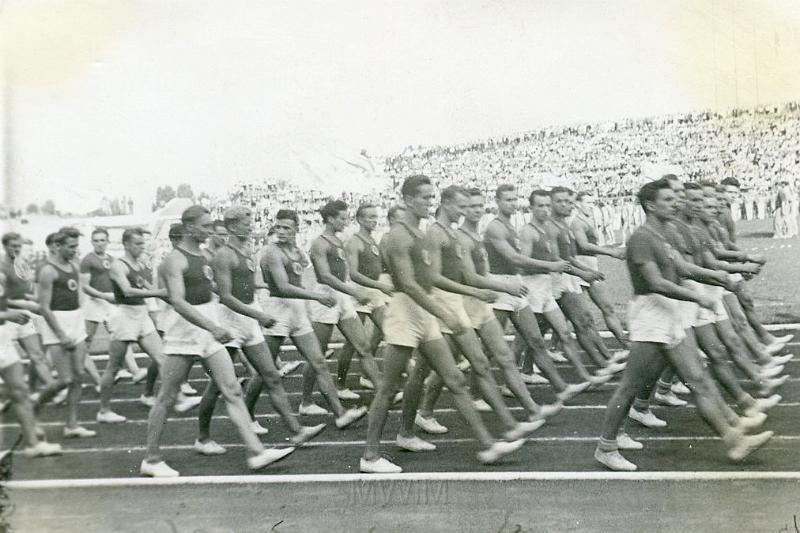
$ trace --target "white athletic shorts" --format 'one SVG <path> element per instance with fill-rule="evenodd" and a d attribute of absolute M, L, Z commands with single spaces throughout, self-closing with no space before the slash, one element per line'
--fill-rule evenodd
<path fill-rule="evenodd" d="M 165 302 L 164 306 L 157 312 L 155 324 L 157 331 L 162 332 L 167 331 L 177 315 L 173 307 Z"/>
<path fill-rule="evenodd" d="M 307 313 L 306 302 L 300 299 L 293 299 L 273 297 L 268 297 L 262 304 L 263 311 L 274 319 L 275 323 L 272 327 L 263 329 L 264 334 L 268 336 L 281 337 L 298 337 L 313 333 L 313 329 Z"/>
<path fill-rule="evenodd" d="M 160 298 L 145 298 L 145 303 L 148 313 L 155 313 L 159 312 L 161 308 L 159 302 Z"/>
<path fill-rule="evenodd" d="M 368 292 L 372 300 L 367 305 L 360 305 L 353 297 L 353 303 L 357 313 L 367 314 L 371 314 L 373 310 L 377 309 L 388 304 L 391 297 L 379 290 L 359 285 L 359 287 Z M 379 281 L 393 286 L 390 275 L 384 273 L 379 276 Z"/>
<path fill-rule="evenodd" d="M 437 340 L 442 338 L 442 333 L 437 318 L 419 305 L 407 294 L 396 291 L 387 307 L 383 327 L 384 339 L 387 344 L 406 347 L 417 348 L 420 344 Z"/>
<path fill-rule="evenodd" d="M 220 305 L 219 311 L 221 326 L 227 329 L 233 337 L 232 341 L 224 345 L 227 347 L 233 347 L 238 348 L 254 346 L 265 342 L 264 335 L 260 324 L 256 319 L 235 312 L 226 306 Z M 254 303 L 248 306 L 261 312 Z"/>
<path fill-rule="evenodd" d="M 697 283 L 697 290 L 702 292 L 713 299 L 715 304 L 713 310 L 711 310 L 698 306 L 697 319 L 694 326 L 698 327 L 723 321 L 729 318 L 723 302 L 724 287 L 708 285 Z"/>
<path fill-rule="evenodd" d="M 539 314 L 549 312 L 554 310 L 558 307 L 553 294 L 553 276 L 548 273 L 523 276 L 523 284 L 527 287 L 528 291 L 527 299 L 533 312 Z"/>
<path fill-rule="evenodd" d="M 5 369 L 21 361 L 17 350 L 12 341 L 12 329 L 10 326 L 15 324 L 8 322 L 4 324 L 0 325 L 0 370 Z"/>
<path fill-rule="evenodd" d="M 36 315 L 28 311 L 24 311 L 28 316 L 29 320 L 24 324 L 18 324 L 6 321 L 6 324 L 9 328 L 11 339 L 13 341 L 18 341 L 40 333 L 36 328 L 35 323 L 35 319 L 40 315 Z"/>
<path fill-rule="evenodd" d="M 464 309 L 470 320 L 473 329 L 479 329 L 492 320 L 496 318 L 493 310 L 491 306 L 485 302 L 472 296 L 462 295 L 463 305 Z"/>
<path fill-rule="evenodd" d="M 697 326 L 697 320 L 699 312 L 699 305 L 695 302 L 682 300 L 680 303 L 682 320 L 684 329 L 688 329 Z M 693 280 L 684 279 L 680 284 L 686 288 L 695 292 L 701 291 L 703 289 L 697 287 L 699 283 Z"/>
<path fill-rule="evenodd" d="M 156 333 L 155 326 L 148 312 L 146 305 L 129 305 L 121 304 L 116 306 L 114 314 L 109 318 L 108 323 L 111 340 L 126 342 L 131 342 L 136 341 L 148 335 Z"/>
<path fill-rule="evenodd" d="M 163 350 L 166 355 L 192 355 L 206 358 L 216 353 L 224 350 L 224 346 L 216 340 L 210 332 L 191 323 L 181 316 L 173 308 L 172 313 L 173 317 L 169 319 L 169 325 L 165 332 L 163 341 L 164 345 Z M 193 306 L 194 310 L 201 314 L 213 323 L 219 325 L 219 304 L 212 302 Z"/>
<path fill-rule="evenodd" d="M 85 323 L 86 319 L 83 311 L 81 308 L 69 311 L 52 311 L 63 332 L 77 343 L 85 341 L 87 337 Z M 60 342 L 57 336 L 52 330 L 44 319 L 41 321 L 42 327 L 40 331 L 43 346 L 59 344 Z"/>
<path fill-rule="evenodd" d="M 445 308 L 453 314 L 461 326 L 466 329 L 473 327 L 471 318 L 467 313 L 464 306 L 464 302 L 462 295 L 441 290 L 437 288 L 433 288 L 430 294 L 431 298 L 440 305 Z M 441 333 L 446 334 L 454 333 L 442 322 L 438 320 Z"/>
<path fill-rule="evenodd" d="M 552 273 L 552 280 L 553 288 L 552 292 L 554 299 L 558 300 L 566 293 L 571 293 L 580 294 L 582 290 L 580 283 L 581 278 L 570 274 L 562 273 Z"/>
<path fill-rule="evenodd" d="M 340 292 L 327 285 L 318 284 L 316 288 L 317 291 L 333 297 L 337 303 L 332 307 L 327 307 L 316 301 L 310 300 L 307 301 L 307 308 L 311 321 L 324 324 L 337 324 L 341 321 L 351 318 L 357 318 L 357 314 L 354 306 L 353 299 L 350 295 Z"/>
<path fill-rule="evenodd" d="M 504 292 L 498 292 L 498 299 L 491 304 L 494 310 L 507 311 L 516 313 L 521 311 L 530 305 L 525 297 L 516 297 Z M 520 279 L 515 275 L 509 275 L 487 274 L 492 279 L 504 281 Z"/>
<path fill-rule="evenodd" d="M 594 270 L 599 270 L 599 262 L 597 256 L 592 256 L 578 255 L 576 258 L 578 261 Z M 582 287 L 589 287 L 590 283 L 587 282 L 581 278 L 577 277 L 577 283 Z"/>
<path fill-rule="evenodd" d="M 678 300 L 671 299 L 659 294 L 650 293 L 643 295 L 634 295 L 628 306 L 628 314 L 629 334 L 631 342 L 646 342 L 664 344 L 670 347 L 677 346 L 685 337 L 680 304 Z"/>
<path fill-rule="evenodd" d="M 93 297 L 87 297 L 83 305 L 85 320 L 90 322 L 107 323 L 114 310 L 114 304 L 102 299 Z"/>

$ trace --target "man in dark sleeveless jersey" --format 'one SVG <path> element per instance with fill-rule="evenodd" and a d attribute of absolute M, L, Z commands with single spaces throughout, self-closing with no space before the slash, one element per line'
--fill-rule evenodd
<path fill-rule="evenodd" d="M 266 385 L 272 404 L 281 416 L 291 433 L 290 442 L 294 445 L 299 445 L 311 439 L 324 429 L 325 423 L 314 426 L 302 426 L 292 412 L 288 397 L 272 357 L 268 350 L 261 326 L 270 327 L 274 322 L 255 302 L 255 263 L 249 248 L 252 231 L 252 214 L 248 208 L 235 206 L 227 209 L 223 215 L 227 236 L 226 244 L 218 248 L 212 260 L 212 266 L 219 293 L 220 311 L 220 323 L 234 338 L 224 345 L 230 350 L 240 349 Z M 209 438 L 210 423 L 219 389 L 212 382 L 206 390 L 199 414 L 199 434 L 194 446 L 196 451 L 204 455 L 218 455 L 226 452 L 225 448 Z M 261 425 L 252 423 L 254 430 Z"/>
<path fill-rule="evenodd" d="M 373 302 L 373 295 L 350 281 L 349 272 L 344 245 L 337 236 L 344 228 L 348 221 L 347 206 L 344 202 L 337 200 L 326 203 L 320 210 L 324 226 L 322 233 L 313 241 L 310 250 L 310 255 L 317 281 L 317 291 L 331 296 L 337 301 L 333 307 L 327 307 L 313 300 L 308 301 L 309 315 L 323 353 L 326 352 L 334 325 L 338 328 L 359 355 L 364 373 L 376 387 L 381 376 L 371 350 L 363 324 L 358 319 L 353 300 L 362 306 Z M 312 397 L 314 382 L 314 371 L 309 365 L 304 371 L 303 394 L 302 405 L 306 412 L 322 409 L 313 404 Z"/>
<path fill-rule="evenodd" d="M 286 336 L 291 338 L 298 351 L 313 371 L 318 385 L 334 414 L 336 427 L 343 430 L 366 414 L 366 407 L 345 409 L 339 400 L 334 382 L 307 314 L 305 302 L 311 300 L 332 308 L 337 302 L 333 295 L 303 288 L 302 277 L 303 271 L 308 265 L 308 261 L 296 245 L 295 238 L 299 222 L 296 212 L 291 210 L 279 210 L 273 228 L 277 241 L 266 247 L 261 262 L 262 274 L 270 292 L 264 311 L 275 320 L 274 324 L 265 330 L 269 351 L 274 354 L 278 353 Z M 247 405 L 252 413 L 264 382 L 259 376 L 255 376 L 247 387 Z M 306 414 L 301 404 L 299 414 Z"/>
<path fill-rule="evenodd" d="M 58 372 L 58 385 L 68 387 L 68 398 L 67 420 L 64 429 L 64 438 L 79 438 L 94 437 L 96 433 L 78 425 L 78 406 L 80 398 L 87 354 L 85 321 L 81 305 L 81 288 L 82 282 L 79 269 L 75 262 L 80 232 L 74 228 L 67 227 L 60 230 L 54 240 L 56 254 L 40 271 L 38 278 L 38 291 L 40 308 L 44 321 L 41 333 L 43 345 L 49 349 Z M 43 394 L 39 402 L 46 403 L 49 399 Z"/>
<path fill-rule="evenodd" d="M 522 439 L 512 442 L 494 441 L 474 407 L 465 386 L 465 378 L 455 365 L 452 354 L 441 333 L 439 320 L 455 335 L 460 335 L 467 327 L 450 310 L 436 302 L 431 296 L 433 281 L 430 242 L 418 228 L 421 219 L 427 218 L 433 201 L 435 191 L 429 177 L 419 175 L 406 178 L 401 189 L 406 208 L 403 219 L 394 224 L 385 237 L 386 263 L 396 290 L 388 306 L 384 323 L 384 335 L 388 345 L 384 367 L 384 380 L 378 389 L 370 409 L 366 448 L 359 465 L 361 471 L 367 473 L 398 473 L 403 469 L 379 455 L 380 442 L 390 405 L 408 361 L 415 349 L 442 378 L 452 394 L 456 407 L 468 423 L 485 449 L 478 453 L 479 460 L 485 464 L 494 463 L 503 456 L 520 448 L 525 443 Z M 404 397 L 404 411 L 410 398 L 407 391 Z"/>
<path fill-rule="evenodd" d="M 164 348 L 165 358 L 162 375 L 162 385 L 149 417 L 146 456 L 140 467 L 141 474 L 156 477 L 174 477 L 180 474 L 167 465 L 160 454 L 159 443 L 169 409 L 174 404 L 181 384 L 187 377 L 196 357 L 200 359 L 207 372 L 217 385 L 225 401 L 229 416 L 248 449 L 247 466 L 253 470 L 260 469 L 290 454 L 295 448 L 266 449 L 250 426 L 250 420 L 232 362 L 223 345 L 232 340 L 232 336 L 220 323 L 217 304 L 211 300 L 213 271 L 200 247 L 208 238 L 212 230 L 212 220 L 206 209 L 201 206 L 192 206 L 183 211 L 181 219 L 184 231 L 181 241 L 164 259 L 166 283 L 169 298 L 175 314 L 164 336 Z"/>

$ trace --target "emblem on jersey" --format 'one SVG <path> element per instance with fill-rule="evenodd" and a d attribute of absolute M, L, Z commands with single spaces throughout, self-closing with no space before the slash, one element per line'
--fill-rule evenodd
<path fill-rule="evenodd" d="M 378 246 L 373 244 L 370 248 L 371 252 L 376 256 L 378 256 L 380 255 Z"/>
<path fill-rule="evenodd" d="M 422 249 L 421 254 L 422 262 L 426 265 L 430 266 L 432 263 L 429 251 L 426 249 Z"/>
<path fill-rule="evenodd" d="M 345 258 L 345 253 L 343 248 L 337 248 L 337 254 L 340 259 L 344 260 Z"/>
<path fill-rule="evenodd" d="M 110 268 L 110 264 L 109 260 L 105 259 L 104 261 L 103 259 L 102 265 L 104 269 L 109 270 Z"/>
<path fill-rule="evenodd" d="M 247 267 L 250 271 L 254 272 L 256 271 L 256 267 L 254 262 L 252 259 L 248 258 L 245 261 Z"/>
<path fill-rule="evenodd" d="M 213 271 L 210 265 L 203 265 L 202 270 L 204 275 L 209 281 L 213 281 Z"/>
<path fill-rule="evenodd" d="M 77 291 L 78 285 L 77 281 L 73 279 L 69 279 L 67 282 L 67 286 L 69 290 L 74 292 Z"/>
<path fill-rule="evenodd" d="M 146 285 L 144 280 L 141 276 L 137 276 L 136 279 L 136 284 L 137 288 L 144 288 Z"/>
<path fill-rule="evenodd" d="M 293 262 L 292 265 L 292 269 L 295 274 L 299 276 L 302 275 L 303 268 L 301 264 L 298 262 Z"/>

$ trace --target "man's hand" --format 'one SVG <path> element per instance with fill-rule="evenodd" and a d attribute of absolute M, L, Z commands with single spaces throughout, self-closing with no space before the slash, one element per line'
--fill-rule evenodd
<path fill-rule="evenodd" d="M 22 325 L 27 323 L 29 319 L 29 315 L 23 311 L 17 310 L 6 310 L 6 316 L 5 320 L 18 324 Z"/>
<path fill-rule="evenodd" d="M 626 257 L 626 253 L 625 248 L 618 248 L 613 250 L 611 257 L 615 258 L 619 260 L 624 260 Z"/>
<path fill-rule="evenodd" d="M 318 302 L 327 307 L 331 307 L 335 306 L 337 302 L 335 298 L 326 294 L 320 294 L 320 295 L 317 299 Z"/>
<path fill-rule="evenodd" d="M 260 313 L 258 320 L 259 324 L 265 328 L 269 328 L 273 326 L 276 322 L 274 318 L 264 313 Z"/>
<path fill-rule="evenodd" d="M 371 303 L 372 299 L 368 292 L 364 290 L 358 290 L 355 297 L 357 302 L 361 305 L 367 305 Z"/>
<path fill-rule="evenodd" d="M 225 329 L 216 325 L 211 331 L 212 334 L 216 341 L 222 344 L 225 344 L 229 342 L 233 339 L 232 335 Z"/>
<path fill-rule="evenodd" d="M 715 300 L 704 294 L 698 295 L 697 303 L 702 307 L 713 311 L 715 307 Z"/>
<path fill-rule="evenodd" d="M 498 294 L 493 291 L 486 289 L 479 289 L 477 296 L 481 300 L 487 303 L 492 303 L 498 300 Z"/>
<path fill-rule="evenodd" d="M 760 264 L 760 265 L 764 265 L 767 261 L 765 257 L 761 254 L 754 254 L 752 255 L 748 254 L 747 259 L 748 261 Z"/>
<path fill-rule="evenodd" d="M 394 291 L 393 287 L 392 286 L 388 284 L 380 283 L 379 285 L 379 289 L 380 291 L 388 296 L 392 296 Z"/>
<path fill-rule="evenodd" d="M 570 263 L 564 260 L 555 261 L 550 263 L 550 267 L 549 268 L 550 272 L 556 272 L 561 273 L 566 271 L 571 266 Z"/>
<path fill-rule="evenodd" d="M 515 297 L 522 297 L 527 296 L 528 292 L 528 288 L 519 279 L 515 279 L 508 282 L 506 288 L 505 292 Z"/>

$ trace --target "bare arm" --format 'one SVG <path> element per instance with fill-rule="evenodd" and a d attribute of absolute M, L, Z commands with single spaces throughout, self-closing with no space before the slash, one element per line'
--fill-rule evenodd
<path fill-rule="evenodd" d="M 432 281 L 434 286 L 445 291 L 470 296 L 477 298 L 482 298 L 485 293 L 480 290 L 473 287 L 456 282 L 442 275 L 441 247 L 447 244 L 449 239 L 440 228 L 433 226 L 428 232 L 426 239 L 428 240 L 431 259 L 431 265 Z M 460 265 L 448 265 L 448 268 L 460 268 Z"/>
<path fill-rule="evenodd" d="M 623 259 L 625 255 L 624 248 L 612 248 L 600 246 L 589 242 L 586 230 L 585 224 L 578 222 L 572 224 L 572 228 L 575 238 L 578 250 L 583 255 L 604 255 L 618 259 Z"/>
<path fill-rule="evenodd" d="M 325 297 L 320 293 L 306 289 L 291 284 L 285 271 L 281 254 L 275 248 L 270 248 L 264 254 L 262 258 L 261 265 L 262 271 L 268 271 L 277 288 L 277 293 L 272 293 L 271 296 L 294 299 L 299 299 L 320 301 Z"/>
<path fill-rule="evenodd" d="M 706 248 L 702 253 L 702 257 L 705 267 L 716 270 L 720 270 L 731 273 L 756 274 L 759 270 L 759 264 L 729 262 L 719 259 L 713 251 Z"/>
<path fill-rule="evenodd" d="M 697 292 L 680 286 L 664 278 L 655 262 L 650 261 L 640 266 L 641 272 L 646 281 L 651 292 L 665 296 L 669 298 L 686 301 L 694 301 L 708 308 L 708 300 L 705 296 L 697 294 Z"/>
<path fill-rule="evenodd" d="M 497 279 L 492 279 L 478 274 L 471 253 L 476 245 L 471 238 L 462 235 L 458 235 L 464 250 L 463 265 L 463 273 L 466 284 L 479 288 L 492 290 L 500 292 L 508 292 L 512 288 L 506 283 Z"/>
<path fill-rule="evenodd" d="M 186 259 L 181 253 L 171 252 L 165 259 L 165 263 L 164 276 L 170 302 L 177 313 L 191 323 L 201 328 L 213 333 L 219 330 L 218 326 L 212 322 L 199 312 L 190 304 L 185 299 L 185 289 L 183 277 L 184 270 L 189 267 Z"/>
<path fill-rule="evenodd" d="M 264 313 L 259 311 L 237 299 L 232 293 L 232 281 L 231 268 L 235 265 L 238 260 L 234 252 L 227 248 L 224 248 L 217 252 L 212 261 L 212 266 L 216 283 L 218 288 L 219 300 L 221 304 L 229 308 L 235 312 L 255 319 L 262 323 L 266 322 L 272 324 L 273 321 Z"/>
<path fill-rule="evenodd" d="M 385 292 L 391 289 L 384 284 L 360 273 L 359 270 L 360 264 L 359 259 L 359 255 L 364 249 L 365 244 L 358 237 L 351 237 L 346 244 L 345 247 L 350 274 L 352 281 L 360 285 L 376 289 Z"/>
<path fill-rule="evenodd" d="M 329 286 L 340 292 L 348 294 L 354 297 L 361 296 L 360 291 L 351 285 L 342 281 L 335 276 L 331 272 L 326 253 L 328 249 L 331 245 L 319 237 L 312 245 L 310 251 L 310 258 L 319 281 L 324 284 Z"/>
<path fill-rule="evenodd" d="M 686 260 L 682 257 L 677 257 L 676 262 L 678 272 L 681 277 L 691 279 L 706 284 L 726 287 L 730 288 L 731 284 L 728 280 L 727 272 L 709 269 L 697 265 Z"/>
<path fill-rule="evenodd" d="M 131 286 L 127 277 L 128 267 L 120 261 L 114 261 L 111 266 L 110 273 L 110 277 L 117 285 L 125 297 L 154 297 L 161 298 L 167 295 L 166 289 L 143 289 L 135 288 Z"/>
<path fill-rule="evenodd" d="M 501 255 L 515 266 L 524 268 L 529 271 L 540 272 L 562 272 L 566 262 L 552 262 L 533 259 L 518 252 L 508 243 L 501 229 L 498 224 L 490 223 L 486 231 L 486 237 Z"/>
<path fill-rule="evenodd" d="M 45 265 L 41 270 L 39 276 L 39 301 L 41 314 L 50 328 L 56 335 L 63 344 L 70 342 L 60 325 L 51 308 L 52 287 L 53 281 L 57 278 L 58 274 L 53 266 L 49 265 Z"/>

